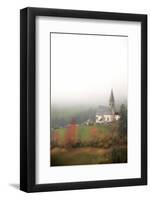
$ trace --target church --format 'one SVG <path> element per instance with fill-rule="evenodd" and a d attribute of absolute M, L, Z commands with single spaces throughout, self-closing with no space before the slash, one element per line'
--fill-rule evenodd
<path fill-rule="evenodd" d="M 116 112 L 115 107 L 115 101 L 113 91 L 113 90 L 112 88 L 109 100 L 109 107 L 105 109 L 102 109 L 102 106 L 99 106 L 97 111 L 96 114 L 96 124 L 109 123 L 114 122 L 112 121 L 116 121 L 120 119 L 120 116 L 118 112 Z"/>

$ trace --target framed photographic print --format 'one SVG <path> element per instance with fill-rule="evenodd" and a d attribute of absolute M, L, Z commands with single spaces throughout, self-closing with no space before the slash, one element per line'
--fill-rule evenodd
<path fill-rule="evenodd" d="M 133 14 L 69 10 L 38 8 L 26 8 L 21 10 L 20 15 L 20 117 L 20 189 L 27 192 L 33 192 L 63 190 L 96 188 L 139 185 L 143 185 L 147 184 L 147 16 L 142 14 Z"/>

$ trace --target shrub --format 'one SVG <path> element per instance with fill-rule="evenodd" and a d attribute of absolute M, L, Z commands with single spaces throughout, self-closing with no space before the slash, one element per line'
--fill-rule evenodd
<path fill-rule="evenodd" d="M 111 155 L 112 163 L 126 163 L 127 161 L 127 148 L 114 148 L 111 153 Z"/>

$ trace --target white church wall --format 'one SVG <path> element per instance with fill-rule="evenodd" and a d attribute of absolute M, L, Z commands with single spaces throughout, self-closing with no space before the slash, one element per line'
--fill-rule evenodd
<path fill-rule="evenodd" d="M 115 119 L 116 121 L 120 119 L 120 115 L 115 115 Z"/>

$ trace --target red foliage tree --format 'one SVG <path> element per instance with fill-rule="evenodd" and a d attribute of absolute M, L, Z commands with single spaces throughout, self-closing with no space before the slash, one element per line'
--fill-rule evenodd
<path fill-rule="evenodd" d="M 70 124 L 67 129 L 66 133 L 66 137 L 65 142 L 66 140 L 66 145 L 67 147 L 71 147 L 76 141 L 76 133 L 77 133 L 76 129 L 77 131 L 76 120 L 73 118 Z"/>

